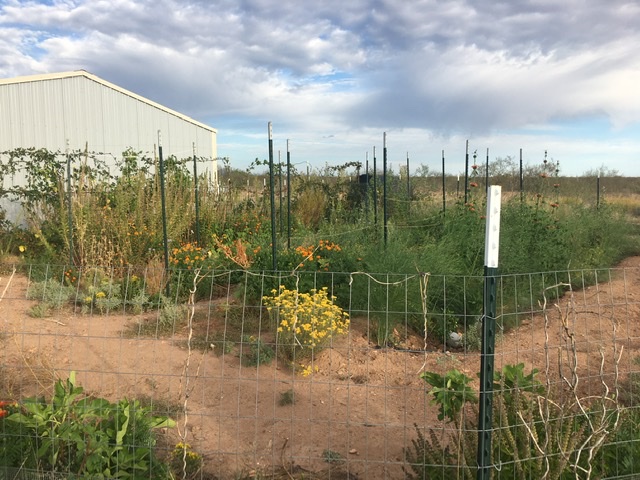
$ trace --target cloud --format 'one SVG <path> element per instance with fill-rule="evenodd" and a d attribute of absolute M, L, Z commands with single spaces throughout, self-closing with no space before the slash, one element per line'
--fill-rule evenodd
<path fill-rule="evenodd" d="M 48 2 L 7 0 L 0 7 L 0 73 L 3 77 L 83 68 L 121 86 L 215 126 L 232 118 L 231 129 L 251 129 L 273 119 L 285 134 L 298 136 L 310 145 L 332 134 L 335 141 L 371 143 L 371 135 L 382 130 L 418 133 L 423 138 L 489 137 L 493 134 L 566 119 L 604 117 L 615 130 L 640 122 L 640 97 L 634 93 L 640 80 L 640 57 L 635 47 L 640 41 L 640 4 L 632 1 L 522 0 L 499 2 L 492 0 L 416 0 L 409 2 L 370 0 L 303 2 L 291 0 L 222 0 L 214 4 L 207 0 L 53 0 Z"/>

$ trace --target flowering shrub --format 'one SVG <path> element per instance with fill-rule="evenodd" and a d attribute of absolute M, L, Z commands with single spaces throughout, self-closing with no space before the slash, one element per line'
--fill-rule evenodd
<path fill-rule="evenodd" d="M 193 282 L 196 270 L 201 269 L 200 277 L 203 277 L 207 271 L 215 268 L 218 256 L 214 251 L 207 250 L 193 242 L 181 244 L 180 247 L 173 248 L 170 254 L 170 258 L 169 263 L 173 270 L 171 277 L 172 291 L 177 292 L 178 298 L 186 298 L 193 287 Z"/>
<path fill-rule="evenodd" d="M 207 259 L 211 257 L 211 252 L 207 251 L 194 242 L 181 244 L 180 246 L 172 249 L 169 264 L 175 268 L 178 269 L 190 270 L 203 267 Z"/>
<path fill-rule="evenodd" d="M 320 240 L 317 246 L 313 245 L 307 246 L 298 246 L 295 250 L 302 258 L 297 268 L 310 267 L 315 267 L 319 270 L 328 271 L 331 265 L 330 260 L 330 252 L 341 252 L 341 248 L 339 245 L 327 240 Z"/>
<path fill-rule="evenodd" d="M 185 476 L 189 479 L 195 478 L 202 468 L 203 466 L 203 457 L 192 448 L 190 444 L 182 442 L 178 442 L 171 453 L 170 460 L 171 467 L 177 478 L 182 478 Z"/>
<path fill-rule="evenodd" d="M 330 342 L 334 335 L 347 334 L 349 325 L 349 315 L 338 306 L 334 304 L 336 298 L 328 296 L 327 287 L 319 290 L 312 289 L 310 293 L 303 293 L 280 286 L 278 290 L 272 290 L 272 295 L 263 297 L 265 305 L 277 324 L 277 343 L 279 350 L 287 360 L 294 362 L 311 357 Z M 303 374 L 308 375 L 312 372 L 312 367 L 303 364 Z"/>

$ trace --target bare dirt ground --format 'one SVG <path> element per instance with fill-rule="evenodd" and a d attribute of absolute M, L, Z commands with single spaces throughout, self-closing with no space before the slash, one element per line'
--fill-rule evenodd
<path fill-rule="evenodd" d="M 125 334 L 136 322 L 153 321 L 153 315 L 83 315 L 68 308 L 48 318 L 33 318 L 27 314 L 34 302 L 25 299 L 27 279 L 5 273 L 0 280 L 0 352 L 1 398 L 50 393 L 55 376 L 65 378 L 71 370 L 77 372 L 78 383 L 89 393 L 111 399 L 143 397 L 154 402 L 156 409 L 172 411 L 179 427 L 162 433 L 162 444 L 170 447 L 183 438 L 205 457 L 204 478 L 252 478 L 277 472 L 290 479 L 299 471 L 323 473 L 323 478 L 354 479 L 403 478 L 403 451 L 415 436 L 414 423 L 422 428 L 442 426 L 419 373 L 427 370 L 441 373 L 455 367 L 475 379 L 480 366 L 478 352 L 435 350 L 418 336 L 404 335 L 398 349 L 378 349 L 368 340 L 366 319 L 353 319 L 349 336 L 338 339 L 314 361 L 319 370 L 306 379 L 278 361 L 269 365 L 247 366 L 241 360 L 238 349 L 222 354 L 185 348 L 188 331 L 184 328 L 167 337 L 155 338 Z M 496 348 L 496 365 L 522 363 L 540 370 L 543 379 L 547 363 L 549 378 L 557 379 L 559 360 L 565 370 L 569 364 L 564 333 L 574 339 L 581 393 L 598 395 L 602 390 L 602 378 L 613 389 L 631 371 L 640 368 L 633 360 L 640 355 L 640 257 L 632 257 L 610 272 L 606 282 L 564 295 L 557 308 L 550 304 L 546 321 L 537 306 L 519 327 L 500 336 Z M 200 328 L 224 329 L 224 320 L 208 302 L 197 305 Z M 293 391 L 294 403 L 281 405 L 282 397 Z M 186 395 L 187 417 L 182 412 Z"/>

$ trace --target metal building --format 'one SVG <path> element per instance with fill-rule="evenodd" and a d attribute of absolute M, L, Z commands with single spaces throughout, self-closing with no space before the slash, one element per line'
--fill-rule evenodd
<path fill-rule="evenodd" d="M 122 88 L 85 71 L 77 71 L 0 79 L 0 152 L 22 147 L 44 148 L 51 151 L 77 150 L 103 153 L 112 158 L 121 158 L 123 152 L 128 149 L 143 153 L 152 158 L 157 152 L 159 131 L 164 156 L 173 155 L 179 159 L 192 157 L 194 153 L 200 158 L 211 159 L 202 166 L 202 171 L 208 171 L 212 182 L 217 185 L 217 133 L 215 129 L 161 105 Z"/>

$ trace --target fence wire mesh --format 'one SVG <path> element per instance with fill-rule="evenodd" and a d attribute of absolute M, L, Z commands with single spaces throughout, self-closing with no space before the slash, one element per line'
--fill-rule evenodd
<path fill-rule="evenodd" d="M 24 265 L 17 269 L 4 265 L 0 282 L 1 301 L 0 366 L 2 477 L 11 478 L 147 478 L 334 478 L 338 479 L 419 478 L 476 478 L 477 406 L 484 278 L 413 274 L 309 272 L 255 273 L 244 271 L 143 270 Z M 640 260 L 632 257 L 616 269 L 567 271 L 499 276 L 492 444 L 492 478 L 636 478 L 640 473 L 640 414 L 637 397 L 640 390 Z"/>

